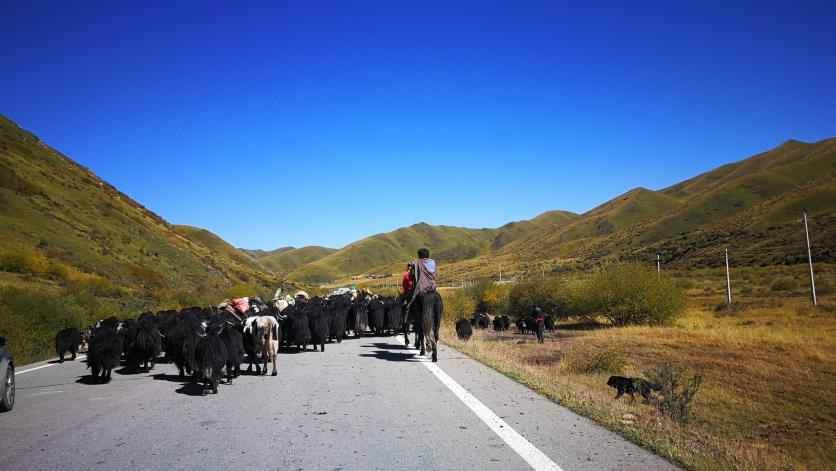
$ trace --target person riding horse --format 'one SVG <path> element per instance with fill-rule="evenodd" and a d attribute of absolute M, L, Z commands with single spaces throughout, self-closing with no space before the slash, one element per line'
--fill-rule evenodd
<path fill-rule="evenodd" d="M 416 338 L 426 340 L 420 344 L 422 356 L 426 350 L 432 351 L 432 360 L 437 362 L 437 346 L 438 334 L 443 308 L 442 300 L 436 289 L 436 266 L 435 261 L 429 258 L 429 251 L 424 248 L 418 250 L 418 260 L 412 262 L 411 274 L 412 292 L 404 294 L 405 312 L 408 319 L 414 319 L 416 326 Z M 403 332 L 408 345 L 408 320 Z"/>

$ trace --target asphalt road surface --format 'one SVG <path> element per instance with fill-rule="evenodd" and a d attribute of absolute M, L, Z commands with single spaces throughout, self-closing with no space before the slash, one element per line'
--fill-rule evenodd
<path fill-rule="evenodd" d="M 85 362 L 41 363 L 18 368 L 16 409 L 0 415 L 0 468 L 6 470 L 142 469 L 414 470 L 506 470 L 511 469 L 616 470 L 650 470 L 677 469 L 673 465 L 449 348 L 441 346 L 438 364 L 429 363 L 392 337 L 366 337 L 326 345 L 326 352 L 284 353 L 279 355 L 279 377 L 242 375 L 230 386 L 222 384 L 217 395 L 202 396 L 199 385 L 179 378 L 172 364 L 159 364 L 148 374 L 131 374 L 117 369 L 110 384 L 89 384 Z"/>

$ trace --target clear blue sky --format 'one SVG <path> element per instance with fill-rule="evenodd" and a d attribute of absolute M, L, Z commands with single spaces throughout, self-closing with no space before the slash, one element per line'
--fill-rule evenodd
<path fill-rule="evenodd" d="M 583 212 L 636 186 L 657 189 L 794 139 L 813 141 L 836 136 L 836 2 L 653 2 L 341 2 L 230 2 L 228 6 L 207 6 L 207 2 L 65 2 L 0 0 L 0 111 L 171 222 L 206 227 L 237 246 L 270 249 L 280 246 L 317 244 L 338 247 L 363 237 L 419 222 L 489 228 L 555 208 Z"/>

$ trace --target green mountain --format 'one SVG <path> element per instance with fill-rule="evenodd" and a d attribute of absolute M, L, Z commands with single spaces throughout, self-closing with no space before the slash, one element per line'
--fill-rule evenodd
<path fill-rule="evenodd" d="M 259 264 L 274 273 L 279 274 L 284 274 L 304 265 L 310 263 L 317 261 L 336 251 L 335 249 L 318 246 L 308 246 L 299 248 L 287 247 L 268 252 L 262 251 L 246 251 L 249 253 L 263 252 L 262 255 L 254 257 Z"/>
<path fill-rule="evenodd" d="M 450 276 L 479 273 L 483 266 L 501 263 L 518 271 L 537 270 L 540 266 L 585 265 L 607 259 L 617 259 L 650 262 L 658 253 L 666 265 L 685 267 L 718 266 L 723 263 L 722 252 L 728 247 L 738 265 L 763 265 L 800 263 L 806 260 L 803 229 L 797 220 L 805 208 L 811 216 L 810 229 L 817 260 L 832 263 L 836 257 L 836 226 L 833 213 L 833 203 L 836 199 L 836 138 L 810 144 L 791 140 L 772 150 L 710 171 L 662 190 L 634 189 L 564 223 L 540 228 L 482 257 L 445 267 Z"/>
<path fill-rule="evenodd" d="M 421 223 L 386 233 L 381 233 L 353 243 L 318 260 L 301 266 L 289 272 L 288 277 L 295 280 L 306 282 L 323 282 L 365 273 L 388 273 L 399 270 L 404 261 L 415 257 L 415 248 L 426 247 L 431 249 L 434 258 L 443 263 L 450 263 L 475 257 L 500 248 L 521 237 L 538 229 L 577 217 L 574 213 L 562 211 L 551 211 L 531 220 L 509 223 L 499 228 L 476 229 L 450 226 L 437 226 Z"/>
<path fill-rule="evenodd" d="M 239 284 L 276 285 L 275 276 L 210 232 L 202 229 L 171 225 L 85 168 L 59 153 L 5 117 L 0 116 L 0 279 L 4 284 L 61 283 L 73 282 L 86 283 L 103 289 L 107 287 L 140 291 L 171 290 L 177 289 L 216 293 Z"/>
<path fill-rule="evenodd" d="M 258 249 L 250 249 L 238 248 L 237 250 L 243 253 L 254 260 L 258 260 L 265 257 L 272 255 L 279 254 L 294 249 L 294 247 L 288 246 L 286 247 L 281 247 L 270 251 Z"/>

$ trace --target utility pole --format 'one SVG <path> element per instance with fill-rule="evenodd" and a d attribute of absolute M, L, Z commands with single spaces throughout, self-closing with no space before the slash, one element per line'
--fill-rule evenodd
<path fill-rule="evenodd" d="M 659 279 L 661 274 L 660 261 L 660 256 L 661 255 L 657 254 L 657 258 L 656 262 L 657 268 L 657 277 L 659 277 Z"/>
<path fill-rule="evenodd" d="M 727 288 L 727 300 L 728 304 L 731 304 L 732 300 L 731 287 L 730 283 L 729 262 L 728 254 L 728 250 L 726 247 L 725 252 L 725 264 L 726 268 Z"/>
<path fill-rule="evenodd" d="M 502 281 L 502 277 L 501 264 L 499 264 L 499 282 L 501 285 Z"/>
<path fill-rule="evenodd" d="M 817 307 L 817 302 L 813 268 L 812 261 L 810 241 L 809 235 L 807 211 L 806 212 L 806 208 L 803 212 L 803 219 L 805 231 L 808 260 L 810 277 L 811 289 L 813 305 Z"/>

